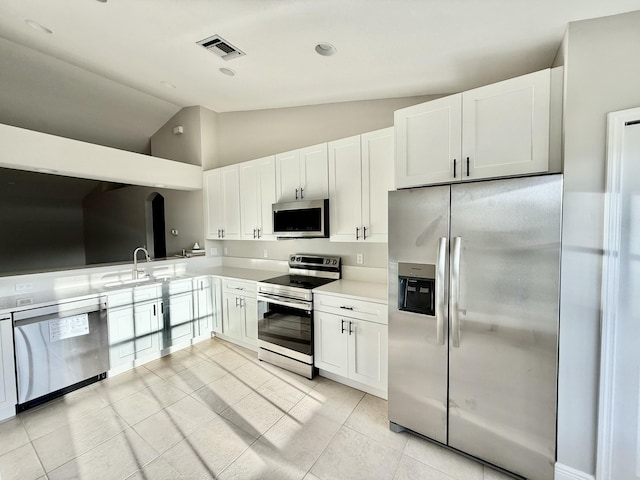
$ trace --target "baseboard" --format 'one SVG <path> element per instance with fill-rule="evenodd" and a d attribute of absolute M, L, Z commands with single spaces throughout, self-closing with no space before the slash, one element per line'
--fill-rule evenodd
<path fill-rule="evenodd" d="M 595 476 L 562 464 L 556 462 L 555 467 L 555 473 L 554 480 L 595 480 Z"/>

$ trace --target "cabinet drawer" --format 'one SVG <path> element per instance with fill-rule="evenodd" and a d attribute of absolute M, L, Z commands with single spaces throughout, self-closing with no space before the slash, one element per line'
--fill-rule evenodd
<path fill-rule="evenodd" d="M 160 289 L 158 285 L 152 285 L 154 286 L 136 287 L 131 289 L 107 294 L 109 308 L 112 308 L 120 306 L 149 301 L 153 301 L 161 297 Z"/>
<path fill-rule="evenodd" d="M 170 282 L 168 288 L 170 295 L 174 295 L 182 293 L 191 292 L 193 289 L 193 279 L 189 278 L 187 279 L 175 280 Z"/>
<path fill-rule="evenodd" d="M 386 304 L 365 301 L 322 294 L 314 294 L 314 310 L 338 315 L 351 318 L 364 320 L 384 324 L 388 324 L 388 310 Z"/>
<path fill-rule="evenodd" d="M 246 281 L 228 278 L 223 278 L 223 288 L 224 292 L 234 294 L 236 295 L 253 296 L 255 297 L 257 289 L 256 288 L 256 283 L 251 281 Z"/>

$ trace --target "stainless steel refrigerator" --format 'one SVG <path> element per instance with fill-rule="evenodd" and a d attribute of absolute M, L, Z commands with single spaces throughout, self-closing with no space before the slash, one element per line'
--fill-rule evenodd
<path fill-rule="evenodd" d="M 393 430 L 409 429 L 450 447 L 524 477 L 536 479 L 553 479 L 555 456 L 562 179 L 561 175 L 540 176 L 418 188 L 389 192 L 389 419 Z"/>

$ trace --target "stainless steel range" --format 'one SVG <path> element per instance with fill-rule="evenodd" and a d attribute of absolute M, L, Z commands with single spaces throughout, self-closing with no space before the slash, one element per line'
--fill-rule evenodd
<path fill-rule="evenodd" d="M 258 358 L 312 379 L 318 371 L 314 366 L 313 351 L 313 301 L 312 289 L 341 278 L 341 258 L 301 254 L 294 254 L 289 257 L 289 274 L 265 280 L 257 284 L 257 300 L 265 304 L 258 311 L 264 312 L 258 320 Z"/>

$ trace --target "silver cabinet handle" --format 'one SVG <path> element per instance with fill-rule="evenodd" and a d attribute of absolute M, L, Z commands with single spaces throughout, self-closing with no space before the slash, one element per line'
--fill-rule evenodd
<path fill-rule="evenodd" d="M 303 199 L 304 199 L 304 190 L 301 186 L 300 188 L 300 198 Z"/>
<path fill-rule="evenodd" d="M 340 306 L 339 308 L 341 309 L 353 311 L 354 309 L 353 307 L 345 306 Z"/>
<path fill-rule="evenodd" d="M 218 238 L 221 238 L 221 231 L 222 230 L 218 229 L 217 234 L 218 234 Z"/>
<path fill-rule="evenodd" d="M 445 268 L 446 248 L 447 238 L 441 237 L 438 242 L 437 263 L 435 290 L 436 303 L 435 308 L 437 336 L 437 345 L 444 345 L 445 329 L 445 290 L 444 286 L 445 278 Z"/>
<path fill-rule="evenodd" d="M 451 262 L 450 287 L 451 303 L 451 314 L 452 347 L 460 347 L 460 332 L 459 309 L 460 283 L 460 271 L 461 237 L 455 237 L 453 240 L 453 248 Z"/>
<path fill-rule="evenodd" d="M 457 174 L 456 168 L 457 166 L 457 161 L 455 158 L 453 161 L 454 170 L 453 168 L 453 177 L 456 178 Z"/>
<path fill-rule="evenodd" d="M 256 230 L 254 227 L 253 232 L 253 239 L 256 239 Z"/>
<path fill-rule="evenodd" d="M 341 319 L 341 333 L 344 333 L 345 331 L 345 320 L 343 319 Z"/>
<path fill-rule="evenodd" d="M 359 238 L 359 227 L 356 227 L 356 240 L 360 239 Z"/>
<path fill-rule="evenodd" d="M 261 229 L 259 228 L 257 228 L 257 238 L 260 239 L 261 237 Z"/>
<path fill-rule="evenodd" d="M 245 287 L 232 287 L 236 290 L 244 291 L 245 289 Z"/>
<path fill-rule="evenodd" d="M 156 306 L 154 303 L 153 308 L 153 316 L 156 316 Z"/>
<path fill-rule="evenodd" d="M 298 197 L 298 188 L 296 188 L 295 191 L 295 198 L 297 201 Z"/>
<path fill-rule="evenodd" d="M 363 226 L 362 228 L 363 232 L 363 240 L 366 240 L 366 237 L 367 227 Z"/>
<path fill-rule="evenodd" d="M 469 157 L 466 157 L 467 176 L 468 178 L 470 175 L 470 161 Z"/>
<path fill-rule="evenodd" d="M 349 335 L 352 335 L 354 332 L 353 327 L 352 329 L 353 325 L 353 322 L 351 321 L 349 321 Z"/>

